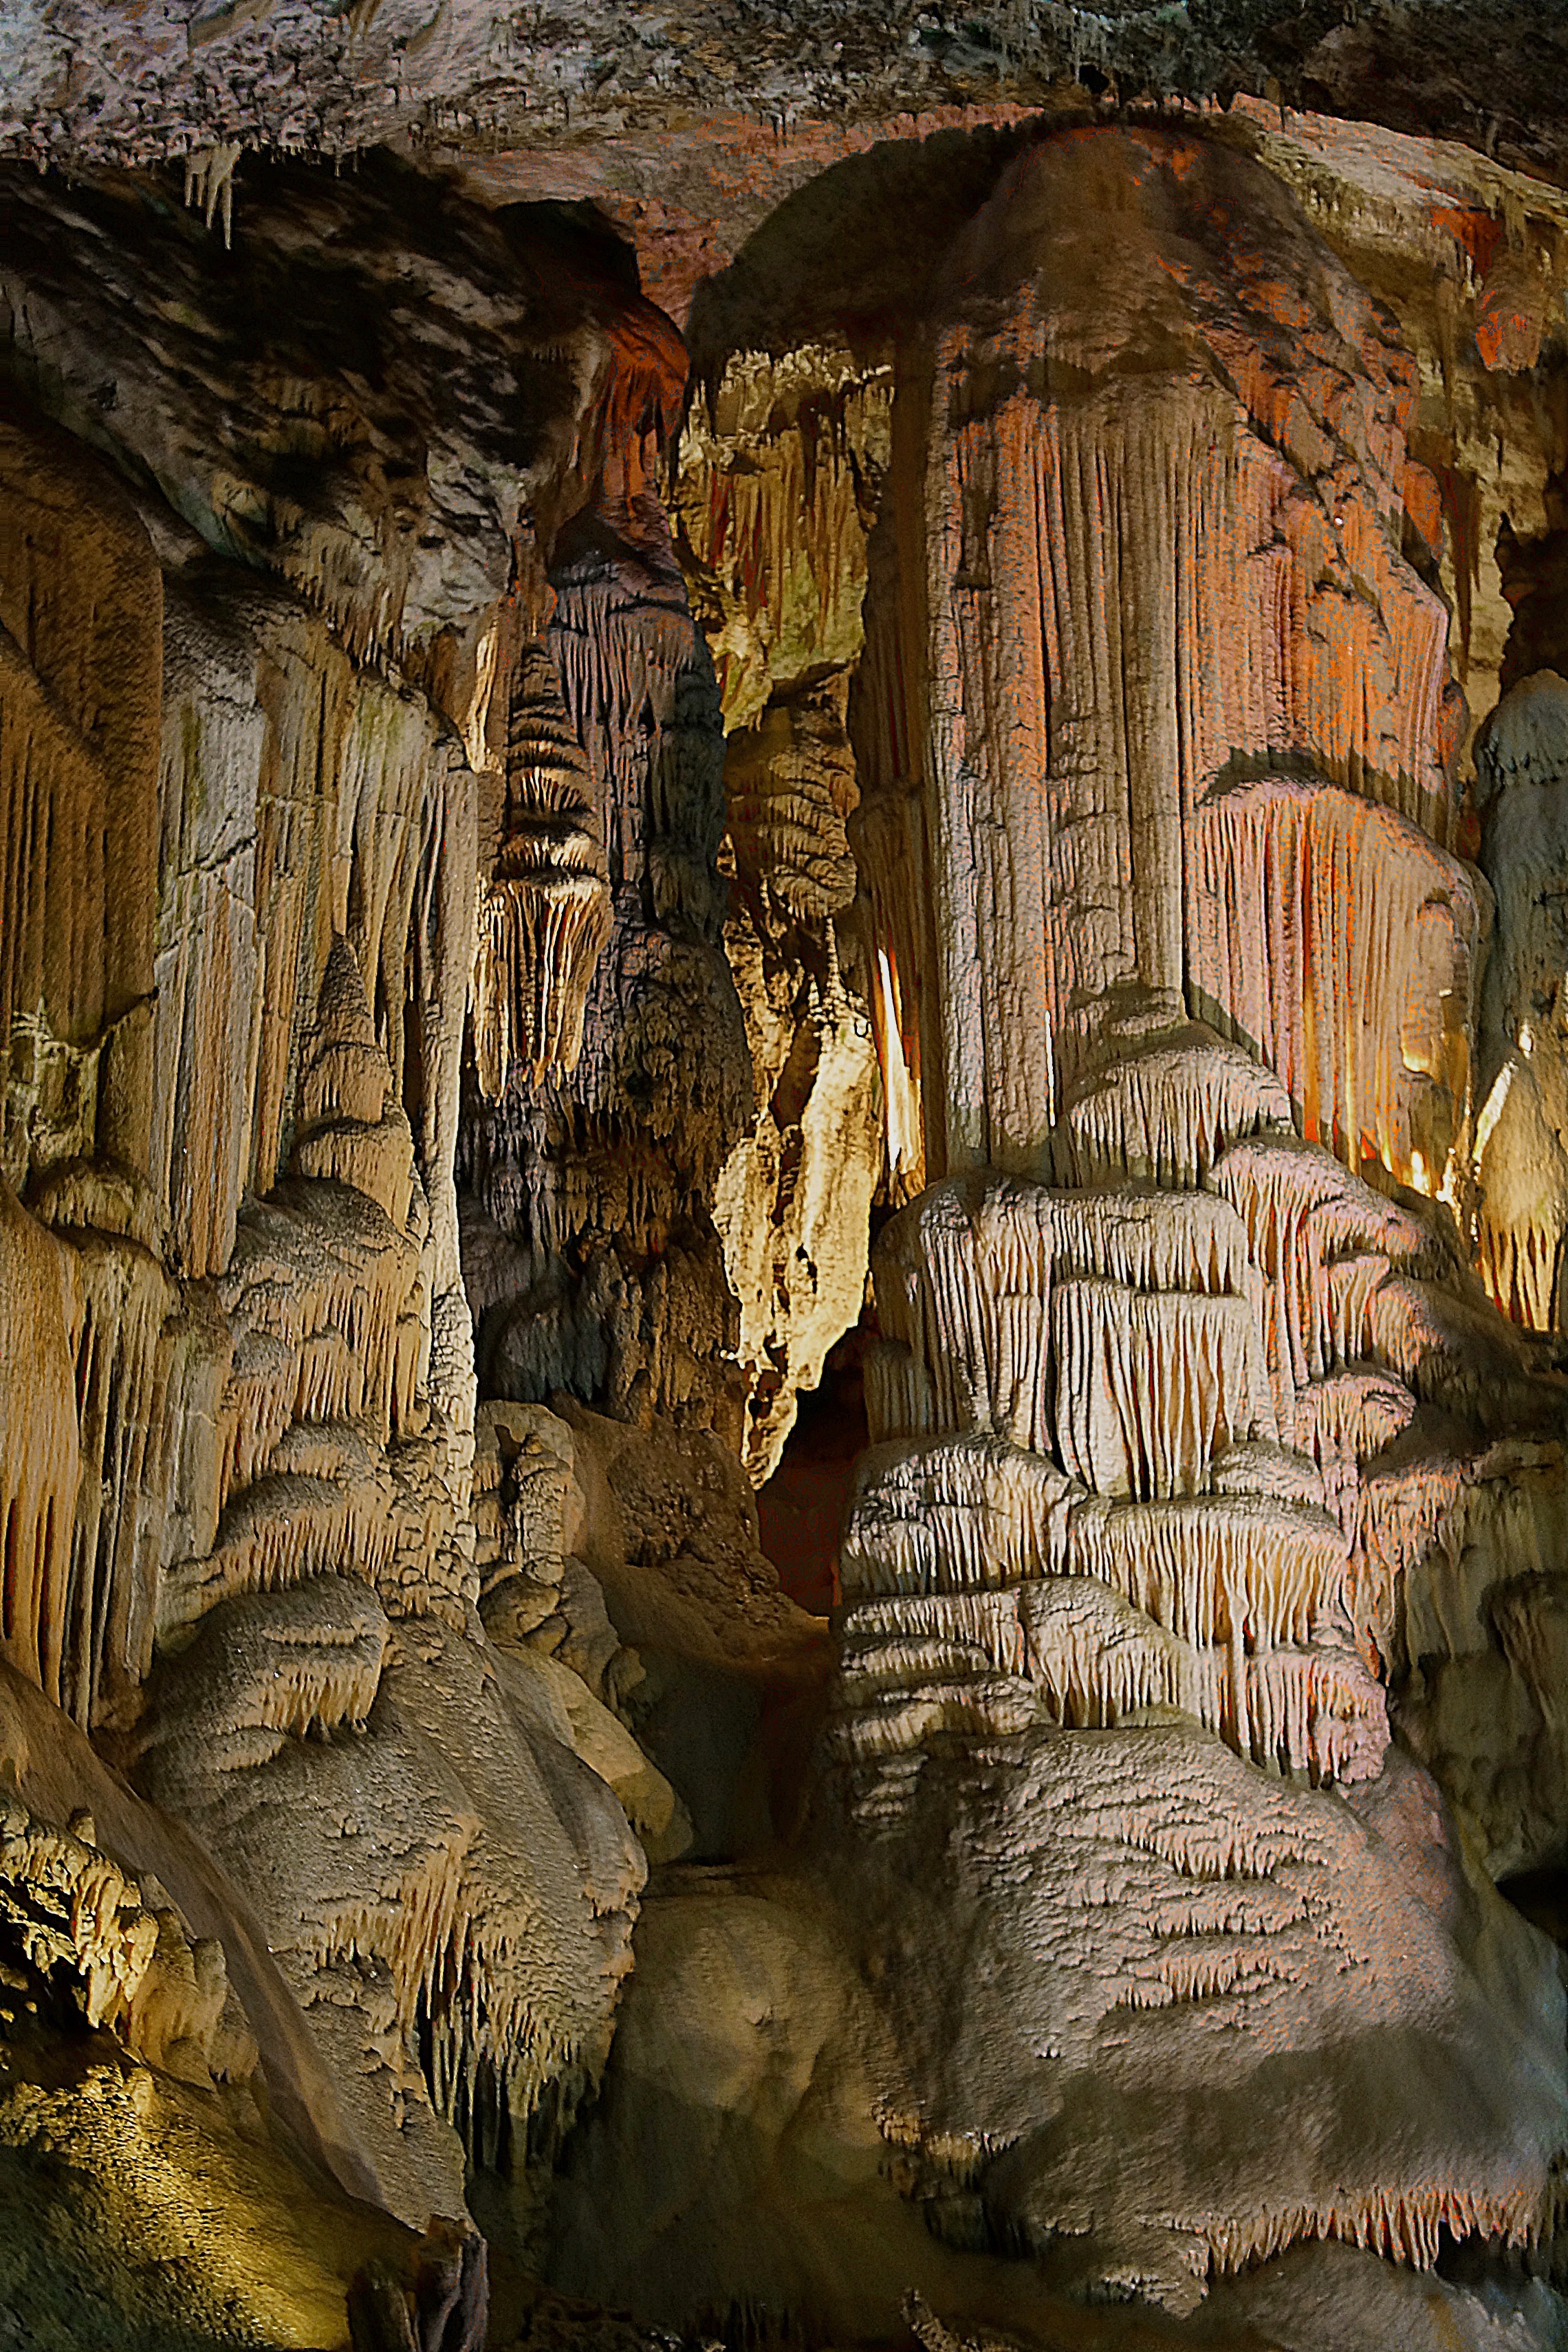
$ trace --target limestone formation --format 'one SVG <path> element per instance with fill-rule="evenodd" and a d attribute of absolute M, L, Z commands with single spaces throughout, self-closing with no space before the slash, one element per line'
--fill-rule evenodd
<path fill-rule="evenodd" d="M 724 901 L 714 863 L 722 820 L 722 740 L 710 658 L 688 611 L 661 508 L 641 478 L 619 482 L 554 540 L 549 581 L 555 604 L 546 637 L 567 715 L 599 795 L 609 877 L 609 940 L 590 968 L 580 1057 L 514 1064 L 500 1098 L 474 1106 L 458 1158 L 467 1213 L 465 1268 L 482 1381 L 494 1393 L 542 1402 L 556 1389 L 707 1424 L 732 1420 L 734 1377 L 726 1365 L 735 1316 L 710 1206 L 715 1177 L 750 1111 L 750 1074 L 735 984 L 719 945 Z M 585 930 L 575 947 L 581 981 L 590 966 Z"/>
<path fill-rule="evenodd" d="M 129 241 L 100 286 L 96 358 L 119 342 L 124 404 L 100 442 L 160 481 L 197 530 L 144 492 L 140 514 L 99 459 L 20 408 L 7 418 L 4 738 L 12 782 L 5 800 L 5 1654 L 244 1885 L 268 1979 L 226 1997 L 222 1944 L 192 1937 L 122 1845 L 94 1861 L 87 1810 L 20 1811 L 6 1835 L 7 1941 L 37 1974 L 79 1981 L 84 2030 L 115 2034 L 140 2082 L 244 2080 L 282 2018 L 330 2093 L 334 2167 L 350 2191 L 422 2227 L 465 2211 L 465 2168 L 547 2158 L 605 2057 L 647 1862 L 616 1787 L 652 1841 L 680 1842 L 676 1795 L 608 1706 L 586 1659 L 510 1658 L 476 1611 L 484 1588 L 473 1502 L 474 1376 L 453 1177 L 468 1000 L 475 969 L 479 790 L 468 754 L 489 761 L 490 702 L 510 716 L 514 864 L 524 895 L 545 866 L 514 851 L 533 821 L 548 850 L 539 657 L 511 633 L 500 593 L 536 502 L 552 528 L 588 490 L 573 468 L 648 428 L 647 373 L 635 333 L 616 342 L 595 325 L 592 289 L 569 297 L 512 363 L 541 370 L 532 457 L 510 425 L 479 495 L 460 378 L 430 369 L 426 385 L 465 452 L 387 488 L 388 432 L 425 427 L 355 372 L 352 320 L 315 344 L 300 409 L 360 447 L 303 499 L 272 490 L 253 505 L 244 549 L 214 501 L 244 500 L 247 429 L 257 471 L 269 474 L 292 433 L 258 286 L 255 334 L 234 352 L 218 459 L 177 383 L 180 358 L 156 333 L 139 340 L 157 268 L 202 279 L 215 266 L 175 218 L 150 263 Z M 546 923 L 492 1010 L 524 1063 L 569 1059 L 587 975 Z M 271 2341 L 343 2342 L 355 2264 L 356 2327 L 401 2348 L 408 2242 L 390 2223 L 354 2239 L 335 2315 L 244 2323 Z M 514 323 L 535 301 L 527 267 L 478 215 L 447 255 L 447 299 Z M 483 2263 L 408 2286 L 409 2326 L 446 2350 L 483 2336 Z M 137 191 L 96 191 L 53 228 L 22 191 L 9 258 L 107 233 Z M 347 218 L 395 267 L 397 200 L 349 195 Z M 515 1530 L 513 1578 L 549 1572 L 543 1526 Z M 233 2170 L 232 2124 L 216 2115 L 193 2159 Z M 587 776 L 557 693 L 548 709 L 570 777 Z"/>
<path fill-rule="evenodd" d="M 682 441 L 673 518 L 692 602 L 714 649 L 727 729 L 725 782 L 732 882 L 724 945 L 741 991 L 753 1076 L 755 1115 L 719 1176 L 714 1205 L 730 1282 L 742 1306 L 737 1353 L 746 1379 L 745 1459 L 758 1485 L 776 1467 L 802 1392 L 816 1388 L 830 1349 L 860 1316 L 866 1276 L 864 1237 L 884 1155 L 876 1031 L 849 831 L 861 797 L 847 726 L 847 697 L 862 648 L 869 513 L 888 467 L 891 370 L 858 365 L 851 351 L 806 347 L 781 363 L 753 351 L 729 355 L 720 381 L 695 398 Z"/>
<path fill-rule="evenodd" d="M 1500 1805 L 1504 1754 L 1555 1786 L 1554 1590 L 1544 1562 L 1520 1595 L 1470 1583 L 1510 1657 L 1496 1745 L 1437 1697 L 1438 1656 L 1402 1612 L 1480 1487 L 1524 1503 L 1524 1467 L 1486 1453 L 1493 1427 L 1561 1428 L 1555 1386 L 1478 1310 L 1454 1233 L 1421 1200 L 1469 1200 L 1470 1035 L 1489 901 L 1446 843 L 1455 817 L 1437 744 L 1446 623 L 1388 530 L 1412 379 L 1365 299 L 1275 214 L 1271 189 L 1182 141 L 1101 133 L 1030 150 L 960 238 L 931 338 L 926 432 L 903 442 L 925 473 L 930 671 L 928 784 L 902 805 L 910 867 L 932 876 L 933 914 L 891 898 L 889 953 L 923 978 L 921 1108 L 928 1190 L 882 1230 L 873 1259 L 881 1339 L 868 1370 L 872 1435 L 841 1553 L 845 1597 L 821 1833 L 913 2083 L 919 2160 L 937 2173 L 961 2152 L 984 2213 L 1058 2280 L 1192 2307 L 1206 2276 L 1327 2235 L 1431 2263 L 1460 2175 L 1498 2200 L 1481 2229 L 1521 2241 L 1555 2227 L 1554 1991 L 1484 1887 L 1442 1912 L 1397 1913 L 1406 1826 L 1436 1796 L 1390 1744 L 1384 1683 L 1412 1669 L 1412 1732 L 1494 1823 L 1493 1869 L 1542 1856 Z M 1289 2191 L 1215 2230 L 1206 2198 L 1241 2130 L 1182 2110 L 1185 2036 L 1226 2035 L 1230 2014 L 1258 2022 L 1280 2091 L 1240 2093 L 1257 2152 L 1278 2095 L 1292 2149 L 1249 2158 Z M 1489 2111 L 1461 2059 L 1476 1972 L 1507 1981 L 1509 2097 Z M 1324 2131 L 1283 2087 L 1300 2064 L 1330 2070 L 1352 2048 L 1362 2095 Z M 1415 2031 L 1437 2065 L 1418 2095 L 1430 2141 L 1415 2160 L 1400 2045 Z M 1159 1793 L 1198 1790 L 1220 1843 L 1199 1849 Z M 1083 222 L 1122 223 L 1114 267 L 1090 277 Z M 1526 2113 L 1540 2132 L 1527 2190 L 1517 2169 Z M 1425 2023 L 1395 2014 L 1418 1979 Z M 915 558 L 914 501 L 893 508 Z M 948 1868 L 913 1895 L 928 1852 Z M 1356 409 L 1325 390 L 1353 376 Z"/>
<path fill-rule="evenodd" d="M 473 992 L 476 1010 L 476 1056 L 485 1093 L 499 1099 L 516 1065 L 526 1066 L 536 1080 L 552 1065 L 572 1070 L 580 1056 L 586 994 L 595 964 L 609 935 L 612 913 L 586 762 L 567 719 L 550 656 L 536 645 L 519 662 L 508 732 L 506 799 L 481 899 Z"/>
<path fill-rule="evenodd" d="M 243 4 L 172 16 L 58 5 L 0 27 L 0 2335 L 44 2352 L 516 2352 L 521 2346 L 1217 2347 L 1542 2352 L 1568 2337 L 1563 1873 L 1568 1859 L 1568 935 L 1567 206 L 1550 28 L 1510 84 L 1487 43 L 1488 123 L 1456 114 L 1485 0 L 1294 30 L 1243 0 L 1196 12 L 737 6 L 517 18 L 472 5 Z M 774 1498 L 812 1488 L 813 1549 Z"/>

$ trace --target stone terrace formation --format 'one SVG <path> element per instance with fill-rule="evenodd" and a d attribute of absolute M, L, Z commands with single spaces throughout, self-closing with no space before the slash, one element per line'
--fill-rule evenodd
<path fill-rule="evenodd" d="M 1552 39 L 1461 1 L 1289 35 L 1267 10 L 866 13 L 734 7 L 543 19 L 286 0 L 230 9 L 47 8 L 0 32 L 0 2341 L 51 2352 L 513 2352 L 518 2346 L 1277 2347 L 1279 2352 L 1546 2352 L 1567 2342 L 1568 1434 L 1568 200 Z M 1492 110 L 1456 95 L 1485 46 Z"/>

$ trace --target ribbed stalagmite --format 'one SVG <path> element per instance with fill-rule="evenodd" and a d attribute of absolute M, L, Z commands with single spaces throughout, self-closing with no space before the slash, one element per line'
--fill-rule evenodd
<path fill-rule="evenodd" d="M 500 1097 L 514 1067 L 522 1066 L 536 1083 L 550 1071 L 572 1072 L 581 1054 L 588 988 L 595 963 L 609 938 L 613 916 L 599 819 L 585 757 L 570 727 L 551 656 L 542 645 L 529 643 L 517 662 L 507 736 L 504 797 L 496 820 L 497 837 L 481 892 L 474 980 L 475 1051 L 480 1084 L 493 1100 Z"/>

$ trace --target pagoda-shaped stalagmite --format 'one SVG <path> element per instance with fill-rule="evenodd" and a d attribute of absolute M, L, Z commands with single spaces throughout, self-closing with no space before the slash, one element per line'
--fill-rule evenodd
<path fill-rule="evenodd" d="M 476 1063 L 486 1096 L 499 1099 L 515 1066 L 521 1064 L 536 1080 L 548 1070 L 572 1071 L 581 1055 L 587 993 L 595 963 L 609 937 L 613 917 L 600 822 L 585 758 L 567 719 L 553 663 L 542 645 L 529 643 L 520 656 L 512 689 L 502 803 L 496 813 L 489 875 L 481 890 L 473 990 Z"/>

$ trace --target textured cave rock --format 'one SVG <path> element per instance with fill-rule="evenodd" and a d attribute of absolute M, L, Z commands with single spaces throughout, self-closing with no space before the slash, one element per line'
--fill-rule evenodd
<path fill-rule="evenodd" d="M 871 983 L 857 908 L 858 866 L 848 831 L 860 800 L 847 704 L 862 650 L 868 526 L 887 468 L 890 383 L 886 367 L 858 368 L 850 351 L 806 347 L 775 366 L 756 352 L 734 352 L 694 402 L 679 453 L 673 520 L 695 609 L 715 649 L 727 732 L 725 782 L 732 880 L 724 948 L 742 988 L 756 1114 L 720 1172 L 714 1203 L 731 1283 L 742 1309 L 736 1351 L 747 1377 L 744 1456 L 757 1484 L 777 1466 L 800 1393 L 817 1386 L 829 1349 L 859 1314 L 867 1272 L 864 1239 L 884 1157 Z"/>
<path fill-rule="evenodd" d="M 199 151 L 243 142 L 339 152 L 406 128 L 546 147 L 588 137 L 637 142 L 706 118 L 730 130 L 879 124 L 957 107 L 1036 104 L 1061 81 L 1134 98 L 1203 100 L 1244 89 L 1454 139 L 1533 168 L 1560 166 L 1562 28 L 1553 14 L 1489 0 L 1427 0 L 1414 9 L 1279 8 L 1276 0 L 1192 0 L 1176 10 L 1121 0 L 1093 11 L 1073 5 L 1020 11 L 990 0 L 963 7 L 837 0 L 804 11 L 770 0 L 705 0 L 679 13 L 624 13 L 609 0 L 581 0 L 531 24 L 485 0 L 453 0 L 434 13 L 420 0 L 388 0 L 363 11 L 316 0 L 200 0 L 150 19 L 132 0 L 23 7 L 6 23 L 5 133 L 24 154 L 135 161 Z"/>
<path fill-rule="evenodd" d="M 773 468 L 788 468 L 801 375 L 710 358 L 682 520 L 742 737 L 731 807 L 736 877 L 783 898 L 800 865 L 790 836 L 762 863 L 756 751 L 803 656 L 852 673 L 846 713 L 860 792 L 853 970 L 873 1009 L 895 1200 L 927 1180 L 871 1254 L 880 1336 L 866 1360 L 870 1433 L 841 1551 L 837 1660 L 802 1874 L 829 1893 L 898 2058 L 876 2101 L 937 2239 L 969 2254 L 971 2308 L 996 2313 L 990 2250 L 1032 2256 L 1038 2285 L 1195 2310 L 1208 2280 L 1326 2237 L 1428 2269 L 1449 2236 L 1537 2247 L 1552 2237 L 1563 2110 L 1556 1969 L 1478 1868 L 1477 1828 L 1496 1874 L 1538 1860 L 1555 1777 L 1551 1511 L 1563 1414 L 1557 1375 L 1486 1303 L 1444 1202 L 1490 1196 L 1471 1062 L 1494 895 L 1453 846 L 1469 821 L 1457 762 L 1468 726 L 1443 573 L 1411 550 L 1433 338 L 1415 353 L 1276 178 L 1224 143 L 1102 130 L 1025 149 L 890 323 L 852 311 L 842 360 L 816 318 L 807 380 L 834 434 L 799 501 L 807 573 L 765 561 Z M 603 2104 L 569 2158 L 560 2278 L 640 2294 L 652 2316 L 714 2319 L 710 2134 L 789 2177 L 826 2117 L 752 2099 L 759 2151 L 731 2138 L 746 2043 L 692 2028 L 685 2060 L 659 2037 L 688 1967 L 662 1920 L 647 1929 Z M 732 2311 L 778 2304 L 782 2263 L 828 2328 L 894 2324 L 876 2263 L 844 2254 L 865 2222 L 847 2144 L 834 2140 L 842 2238 L 781 2233 L 764 2199 L 730 2230 Z M 777 332 L 791 296 L 760 264 L 710 315 Z M 612 2189 L 657 2140 L 658 2188 L 610 2223 Z M 845 562 L 866 582 L 861 644 L 831 634 Z M 1473 1556 L 1464 1532 L 1489 1507 L 1536 1539 Z M 823 478 L 849 457 L 869 512 L 833 521 Z M 1391 1688 L 1406 1734 L 1465 1807 L 1464 1822 L 1388 1731 Z M 1463 1559 L 1482 1625 L 1469 1637 L 1444 1563 Z M 861 421 L 879 381 L 892 402 L 885 439 Z M 752 385 L 772 394 L 765 435 L 745 421 Z"/>
<path fill-rule="evenodd" d="M 12 310 L 16 406 L 6 421 L 6 1655 L 247 1894 L 268 1974 L 246 2000 L 255 2036 L 273 2014 L 321 2086 L 290 2103 L 274 2092 L 282 2138 L 268 2164 L 318 2162 L 322 2116 L 331 2166 L 346 2191 L 411 2221 L 464 2221 L 464 2157 L 490 2161 L 539 2107 L 560 2129 L 606 2049 L 647 1862 L 610 1783 L 578 1751 L 607 1759 L 639 1810 L 668 1829 L 677 1800 L 573 1663 L 576 1716 L 545 1675 L 547 1654 L 510 1663 L 485 1634 L 473 1501 L 476 1390 L 453 1184 L 465 1011 L 474 960 L 479 801 L 493 699 L 503 776 L 507 693 L 528 644 L 504 613 L 521 515 L 537 506 L 551 526 L 589 496 L 604 415 L 642 427 L 649 396 L 635 322 L 620 345 L 598 323 L 592 284 L 562 305 L 479 214 L 443 247 L 446 298 L 466 312 L 470 373 L 453 369 L 456 342 L 428 282 L 419 290 L 426 341 L 373 349 L 392 324 L 367 289 L 379 237 L 387 265 L 405 269 L 417 248 L 424 190 L 395 176 L 373 189 L 306 179 L 293 233 L 320 258 L 314 298 L 282 237 L 271 261 L 237 269 L 195 218 L 121 182 L 86 193 L 53 218 L 23 183 L 10 191 L 8 257 L 50 253 L 56 299 L 74 280 L 69 241 L 93 236 L 121 257 L 95 274 L 96 314 L 52 312 L 43 262 Z M 449 2277 L 385 2219 L 332 2256 L 308 2317 L 292 2307 L 245 2319 L 258 2340 L 342 2340 L 348 2288 L 365 2326 L 483 2331 L 483 2267 L 462 2258 Z M 144 1898 L 121 1971 L 130 2002 L 123 2063 L 184 2077 L 169 2053 L 213 2034 L 222 1965 L 191 1980 L 184 2025 L 174 1994 L 147 1996 L 146 1937 L 182 1914 Z M 36 334 L 52 352 L 48 404 L 80 425 L 68 343 L 118 372 L 95 438 L 132 483 L 38 414 Z M 36 1965 L 80 1976 L 86 2025 L 113 2031 L 118 1962 L 80 1938 Z M 48 1911 L 55 1864 L 45 1846 L 16 1864 Z M 202 337 L 219 373 L 202 400 L 189 373 Z M 502 342 L 481 359 L 476 339 L 487 304 Z M 263 282 L 269 267 L 293 286 L 281 308 Z M 237 2221 L 263 2195 L 224 2192 Z"/>
<path fill-rule="evenodd" d="M 1547 1918 L 1568 1863 L 1568 1047 L 1564 1047 L 1568 238 L 1556 24 L 1447 0 L 1413 10 L 784 10 L 247 5 L 23 11 L 0 36 L 0 2344 L 466 2352 L 522 2345 L 1219 2346 L 1542 2352 L 1567 2335 L 1568 2011 Z M 762 1539 L 824 1427 L 853 1476 L 826 1583 Z"/>

